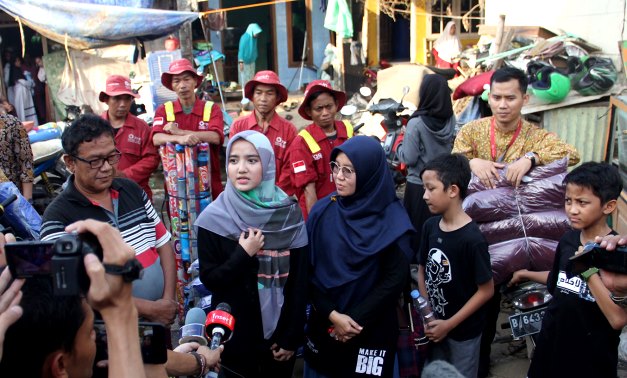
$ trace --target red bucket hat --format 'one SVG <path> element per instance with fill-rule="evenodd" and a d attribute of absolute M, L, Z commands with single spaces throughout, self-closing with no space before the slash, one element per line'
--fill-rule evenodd
<path fill-rule="evenodd" d="M 288 96 L 287 90 L 280 82 L 279 78 L 275 72 L 267 70 L 263 71 L 260 71 L 255 74 L 254 78 L 247 82 L 244 89 L 245 97 L 252 101 L 253 97 L 254 88 L 259 84 L 270 85 L 275 87 L 278 93 L 279 100 L 278 103 L 279 104 L 286 101 Z"/>
<path fill-rule="evenodd" d="M 197 83 L 196 87 L 200 86 L 203 80 L 203 76 L 197 74 L 190 61 L 184 58 L 173 61 L 170 65 L 168 71 L 162 73 L 161 77 L 161 81 L 164 86 L 172 91 L 172 76 L 180 74 L 186 72 L 190 72 L 196 79 Z"/>
<path fill-rule="evenodd" d="M 324 92 L 332 93 L 337 103 L 337 108 L 340 109 L 345 105 L 346 101 L 346 94 L 343 92 L 334 90 L 329 82 L 325 80 L 316 80 L 307 85 L 304 95 L 304 99 L 298 109 L 298 113 L 306 120 L 311 120 L 311 117 L 304 111 L 308 106 L 310 101 L 309 99 L 312 95 L 317 93 Z"/>
<path fill-rule="evenodd" d="M 135 98 L 140 98 L 139 94 L 132 91 L 130 79 L 126 77 L 119 75 L 112 75 L 107 78 L 106 82 L 106 86 L 105 90 L 100 92 L 99 97 L 99 102 L 106 102 L 105 95 L 110 97 L 127 94 Z"/>

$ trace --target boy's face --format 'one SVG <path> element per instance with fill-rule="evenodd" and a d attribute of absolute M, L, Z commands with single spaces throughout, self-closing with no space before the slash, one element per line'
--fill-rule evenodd
<path fill-rule="evenodd" d="M 436 171 L 427 170 L 422 173 L 422 178 L 424 189 L 424 193 L 423 198 L 426 202 L 431 213 L 436 214 L 441 214 L 447 211 L 452 201 L 456 196 L 455 191 L 456 187 L 452 185 L 448 188 L 444 190 L 444 185 L 440 179 Z"/>
<path fill-rule="evenodd" d="M 610 214 L 615 207 L 616 201 L 612 200 L 604 204 L 601 203 L 601 199 L 593 193 L 592 189 L 570 183 L 566 185 L 565 202 L 565 210 L 573 228 L 579 230 L 590 228 L 600 223 L 606 223 L 606 216 Z"/>

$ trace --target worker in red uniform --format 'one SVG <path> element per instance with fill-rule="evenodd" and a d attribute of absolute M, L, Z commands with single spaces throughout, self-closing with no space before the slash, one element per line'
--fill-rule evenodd
<path fill-rule="evenodd" d="M 130 79 L 120 75 L 112 75 L 107 78 L 105 90 L 100 92 L 99 100 L 108 105 L 108 110 L 101 114 L 101 117 L 109 121 L 115 130 L 115 146 L 122 154 L 118 166 L 118 175 L 137 182 L 152 201 L 152 192 L 149 186 L 149 178 L 156 169 L 159 163 L 159 156 L 151 138 L 151 130 L 147 123 L 129 112 L 133 99 L 140 96 L 132 91 Z"/>
<path fill-rule="evenodd" d="M 334 90 L 327 80 L 315 80 L 308 85 L 305 91 L 304 99 L 298 110 L 299 114 L 306 119 L 314 122 L 299 132 L 298 136 L 293 141 L 288 153 L 289 159 L 291 180 L 305 218 L 317 200 L 337 190 L 333 180 L 330 164 L 330 155 L 333 148 L 342 144 L 353 135 L 353 129 L 349 122 L 335 121 L 336 112 L 346 103 L 346 93 Z"/>
<path fill-rule="evenodd" d="M 287 151 L 297 134 L 297 129 L 293 124 L 277 114 L 275 110 L 277 106 L 287 100 L 288 93 L 286 88 L 281 83 L 276 73 L 272 71 L 258 71 L 254 78 L 246 83 L 243 94 L 254 104 L 254 111 L 249 115 L 237 119 L 231 127 L 230 132 L 231 136 L 245 130 L 254 130 L 262 133 L 270 140 L 275 154 L 276 170 L 276 184 L 289 195 L 295 194 L 291 184 L 287 156 Z"/>
<path fill-rule="evenodd" d="M 167 102 L 157 108 L 153 123 L 153 142 L 157 147 L 169 142 L 184 145 L 194 145 L 204 142 L 210 143 L 211 192 L 214 200 L 223 190 L 220 173 L 219 150 L 224 141 L 223 124 L 223 114 L 218 105 L 210 101 L 206 102 L 195 97 L 195 90 L 202 82 L 203 77 L 196 73 L 190 61 L 186 59 L 178 59 L 171 63 L 168 71 L 161 74 L 161 82 L 167 88 L 175 92 L 178 100 Z"/>

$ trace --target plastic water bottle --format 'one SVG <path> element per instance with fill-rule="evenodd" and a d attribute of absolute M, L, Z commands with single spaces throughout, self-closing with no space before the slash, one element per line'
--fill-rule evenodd
<path fill-rule="evenodd" d="M 413 304 L 420 314 L 422 318 L 424 326 L 428 328 L 428 324 L 437 319 L 436 315 L 432 310 L 431 305 L 428 300 L 421 296 L 418 290 L 413 290 L 410 294 L 413 300 Z"/>

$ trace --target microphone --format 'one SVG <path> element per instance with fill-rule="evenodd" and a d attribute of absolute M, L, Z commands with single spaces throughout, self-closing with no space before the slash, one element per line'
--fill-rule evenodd
<path fill-rule="evenodd" d="M 208 342 L 205 336 L 205 328 L 204 324 L 205 316 L 205 311 L 196 307 L 190 309 L 187 313 L 185 320 L 185 324 L 180 328 L 180 335 L 179 344 L 191 342 L 196 342 L 201 345 L 206 346 Z"/>
<path fill-rule="evenodd" d="M 207 316 L 205 325 L 206 329 L 206 335 L 211 338 L 210 349 L 217 349 L 221 343 L 228 341 L 231 337 L 235 322 L 234 317 L 230 314 L 231 308 L 227 303 L 221 303 L 217 305 L 216 310 L 210 312 Z"/>

